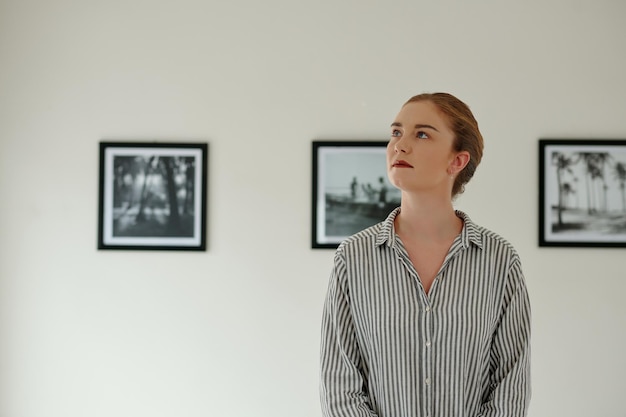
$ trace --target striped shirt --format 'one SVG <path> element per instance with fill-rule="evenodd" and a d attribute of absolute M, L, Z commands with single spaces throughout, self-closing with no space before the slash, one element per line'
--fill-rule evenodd
<path fill-rule="evenodd" d="M 473 223 L 466 214 L 456 211 L 465 224 L 453 243 L 427 295 L 401 241 L 394 233 L 394 219 L 399 212 L 398 207 L 384 221 L 345 240 L 336 250 L 322 320 L 320 391 L 323 415 L 329 417 L 521 417 L 526 415 L 530 394 L 530 305 L 518 254 L 510 244 L 494 233 Z"/>

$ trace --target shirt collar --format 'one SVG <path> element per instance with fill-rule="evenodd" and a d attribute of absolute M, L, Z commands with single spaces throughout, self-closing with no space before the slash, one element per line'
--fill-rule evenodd
<path fill-rule="evenodd" d="M 459 210 L 455 210 L 456 215 L 464 221 L 463 228 L 460 235 L 460 242 L 464 248 L 468 248 L 472 244 L 476 245 L 477 247 L 482 248 L 482 235 L 480 231 L 480 227 L 470 219 L 469 215 Z M 395 246 L 396 238 L 394 224 L 394 220 L 400 211 L 400 207 L 396 207 L 381 224 L 381 226 L 376 236 L 376 247 L 385 244 L 389 247 Z"/>
<path fill-rule="evenodd" d="M 470 219 L 470 217 L 465 213 L 459 210 L 455 210 L 456 215 L 464 221 L 464 225 L 461 234 L 461 240 L 464 248 L 468 248 L 471 243 L 475 245 L 480 248 L 482 248 L 482 235 L 480 227 Z"/>

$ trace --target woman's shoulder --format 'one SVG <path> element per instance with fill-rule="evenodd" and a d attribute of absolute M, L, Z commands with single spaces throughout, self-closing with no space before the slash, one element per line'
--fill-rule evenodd
<path fill-rule="evenodd" d="M 390 212 L 385 219 L 354 234 L 342 241 L 338 248 L 338 251 L 362 250 L 380 246 L 384 243 L 391 241 L 393 236 L 394 220 L 399 212 L 399 207 Z"/>
<path fill-rule="evenodd" d="M 484 250 L 502 252 L 506 252 L 513 256 L 517 257 L 517 251 L 511 242 L 500 234 L 486 227 L 473 222 L 469 216 L 465 213 L 457 210 L 457 214 L 464 220 L 466 230 L 469 240 L 475 243 Z"/>
<path fill-rule="evenodd" d="M 364 229 L 344 239 L 339 245 L 337 249 L 338 251 L 343 252 L 355 250 L 361 250 L 368 247 L 374 246 L 377 239 L 383 228 L 385 222 L 381 222 Z"/>

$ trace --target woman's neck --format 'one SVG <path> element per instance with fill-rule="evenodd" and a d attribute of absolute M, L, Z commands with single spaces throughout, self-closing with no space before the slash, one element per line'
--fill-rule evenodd
<path fill-rule="evenodd" d="M 401 210 L 395 221 L 396 232 L 402 237 L 410 236 L 416 238 L 433 241 L 449 240 L 459 234 L 462 229 L 463 222 L 456 214 L 450 198 L 426 198 L 403 194 L 401 204 Z"/>

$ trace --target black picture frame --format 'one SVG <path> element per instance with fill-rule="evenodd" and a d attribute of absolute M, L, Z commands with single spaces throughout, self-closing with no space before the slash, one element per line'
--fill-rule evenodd
<path fill-rule="evenodd" d="M 346 238 L 385 219 L 392 210 L 400 204 L 400 191 L 388 182 L 386 164 L 386 151 L 387 141 L 344 141 L 318 140 L 312 142 L 312 212 L 311 245 L 312 249 L 334 249 Z"/>
<path fill-rule="evenodd" d="M 618 139 L 556 139 L 547 138 L 539 140 L 539 247 L 626 247 L 626 140 Z"/>
<path fill-rule="evenodd" d="M 99 183 L 98 250 L 153 250 L 206 251 L 207 175 L 208 143 L 200 143 L 100 141 L 99 146 Z M 171 210 L 173 200 L 178 210 Z"/>

